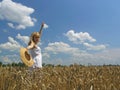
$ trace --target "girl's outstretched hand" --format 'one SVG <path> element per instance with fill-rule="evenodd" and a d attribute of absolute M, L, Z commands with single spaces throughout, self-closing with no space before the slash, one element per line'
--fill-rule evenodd
<path fill-rule="evenodd" d="M 44 27 L 44 23 L 43 21 L 41 27 L 43 28 Z"/>

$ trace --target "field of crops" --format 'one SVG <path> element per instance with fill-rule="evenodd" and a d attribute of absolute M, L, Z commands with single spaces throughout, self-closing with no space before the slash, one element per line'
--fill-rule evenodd
<path fill-rule="evenodd" d="M 29 71 L 27 67 L 0 67 L 0 90 L 120 90 L 120 66 L 84 66 L 76 65 L 73 65 L 69 66 L 56 66 L 52 67 L 50 66 L 46 66 L 41 69 L 37 69 L 32 71 Z"/>

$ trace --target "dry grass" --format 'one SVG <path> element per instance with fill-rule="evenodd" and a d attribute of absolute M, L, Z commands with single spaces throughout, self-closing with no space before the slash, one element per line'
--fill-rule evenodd
<path fill-rule="evenodd" d="M 120 90 L 120 66 L 85 66 L 73 65 L 73 66 L 66 67 L 68 66 L 62 67 L 56 67 L 58 66 L 52 67 L 43 67 L 42 69 L 38 69 L 31 72 L 27 69 L 29 68 L 17 67 L 0 67 L 0 90 Z"/>

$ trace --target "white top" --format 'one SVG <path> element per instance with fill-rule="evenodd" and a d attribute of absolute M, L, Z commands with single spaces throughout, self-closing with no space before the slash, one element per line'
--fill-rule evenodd
<path fill-rule="evenodd" d="M 35 68 L 37 67 L 40 68 L 42 67 L 42 61 L 41 48 L 37 46 L 36 47 L 36 48 L 30 50 L 30 55 L 31 53 L 32 58 L 34 61 L 34 63 L 32 67 Z"/>

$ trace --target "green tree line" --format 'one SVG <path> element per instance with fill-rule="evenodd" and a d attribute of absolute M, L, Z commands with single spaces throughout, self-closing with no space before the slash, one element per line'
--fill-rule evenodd
<path fill-rule="evenodd" d="M 14 63 L 14 62 L 10 64 L 11 63 L 5 64 L 4 65 L 1 61 L 0 63 L 0 66 L 6 67 L 7 66 L 18 66 L 25 67 L 25 64 L 20 62 L 18 63 Z"/>

